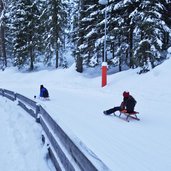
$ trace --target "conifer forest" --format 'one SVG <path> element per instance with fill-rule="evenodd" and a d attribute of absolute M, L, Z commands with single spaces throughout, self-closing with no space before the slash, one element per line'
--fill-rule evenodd
<path fill-rule="evenodd" d="M 167 51 L 171 44 L 171 0 L 109 0 L 106 5 L 100 4 L 98 0 L 0 0 L 0 68 L 4 69 L 9 66 L 17 66 L 18 69 L 27 68 L 31 71 L 35 70 L 36 65 L 42 63 L 47 67 L 51 66 L 55 68 L 68 68 L 69 56 L 67 52 L 71 52 L 72 59 L 76 64 L 76 71 L 81 73 L 84 72 L 84 66 L 88 69 L 100 66 L 104 60 L 104 53 L 106 53 L 106 61 L 109 68 L 117 67 L 119 72 L 126 68 L 141 68 L 140 73 L 146 72 L 160 64 L 167 59 Z M 106 50 L 104 50 L 104 42 L 106 39 Z M 106 22 L 106 31 L 105 29 Z"/>

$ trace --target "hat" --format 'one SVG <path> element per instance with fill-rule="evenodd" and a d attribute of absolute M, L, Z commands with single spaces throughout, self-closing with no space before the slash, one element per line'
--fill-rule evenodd
<path fill-rule="evenodd" d="M 123 97 L 129 97 L 129 92 L 124 91 L 123 93 Z"/>

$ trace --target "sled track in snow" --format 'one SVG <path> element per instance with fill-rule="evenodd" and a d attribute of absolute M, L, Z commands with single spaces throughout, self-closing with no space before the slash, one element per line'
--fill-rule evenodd
<path fill-rule="evenodd" d="M 29 114 L 33 117 L 34 117 L 36 122 L 42 126 L 44 132 L 42 134 L 42 140 L 43 142 L 47 147 L 49 154 L 50 157 L 57 171 L 80 171 L 78 170 L 85 171 L 108 171 L 109 169 L 96 155 L 81 142 L 68 136 L 61 127 L 57 124 L 46 110 L 40 105 L 39 105 L 34 101 L 22 95 L 9 90 L 3 89 L 0 88 L 0 95 L 7 98 L 12 101 L 18 101 L 18 105 L 22 108 Z"/>

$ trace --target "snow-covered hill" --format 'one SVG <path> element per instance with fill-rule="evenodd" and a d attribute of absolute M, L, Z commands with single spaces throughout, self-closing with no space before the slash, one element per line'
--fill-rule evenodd
<path fill-rule="evenodd" d="M 40 101 L 37 97 L 36 101 L 41 104 L 62 127 L 69 135 L 73 135 L 79 139 L 99 157 L 111 170 L 122 171 L 138 170 L 143 171 L 159 171 L 163 170 L 167 171 L 171 171 L 171 165 L 170 161 L 171 155 L 171 123 L 170 125 L 171 115 L 169 112 L 169 108 L 171 104 L 171 93 L 170 89 L 171 81 L 170 77 L 171 73 L 170 67 L 171 65 L 171 59 L 169 59 L 161 65 L 146 74 L 138 75 L 136 70 L 131 70 L 125 71 L 112 75 L 108 76 L 108 85 L 102 89 L 101 84 L 101 78 L 99 77 L 93 78 L 87 77 L 75 72 L 74 66 L 68 69 L 51 71 L 45 70 L 33 73 L 20 73 L 12 67 L 0 73 L 0 87 L 15 91 L 33 99 L 34 95 L 39 96 L 39 87 L 42 83 L 49 91 L 51 101 Z M 113 116 L 107 116 L 103 115 L 102 111 L 111 107 L 119 105 L 122 100 L 122 92 L 126 90 L 129 91 L 137 101 L 136 110 L 140 112 L 139 118 L 142 119 L 139 121 L 133 120 L 128 123 Z"/>

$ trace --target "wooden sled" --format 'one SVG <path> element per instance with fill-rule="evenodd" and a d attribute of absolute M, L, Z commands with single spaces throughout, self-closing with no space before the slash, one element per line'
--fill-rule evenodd
<path fill-rule="evenodd" d="M 116 116 L 125 120 L 128 122 L 129 122 L 129 118 L 131 118 L 139 121 L 140 120 L 137 116 L 138 113 L 139 115 L 139 112 L 133 111 L 135 112 L 128 113 L 127 110 L 124 110 L 120 111 L 120 112 L 119 116 L 114 113 L 114 116 Z M 125 115 L 127 117 L 125 119 L 121 117 L 121 115 Z"/>

